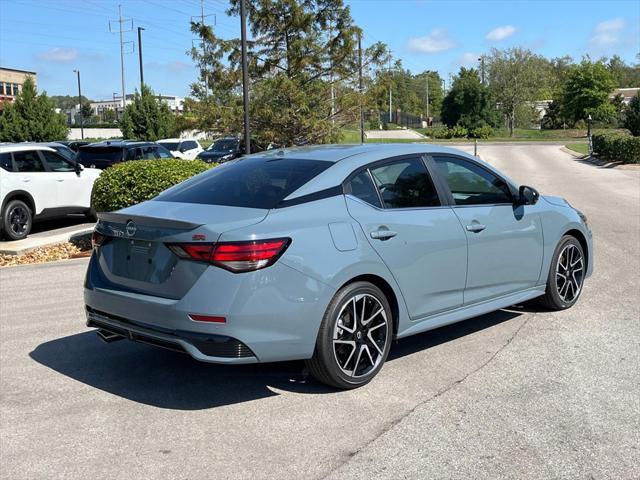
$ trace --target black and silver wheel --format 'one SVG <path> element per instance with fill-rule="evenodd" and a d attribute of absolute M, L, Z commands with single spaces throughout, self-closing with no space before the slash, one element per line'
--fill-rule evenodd
<path fill-rule="evenodd" d="M 27 204 L 20 200 L 11 200 L 5 207 L 2 218 L 2 229 L 7 238 L 11 240 L 19 240 L 25 238 L 29 233 L 31 229 L 33 220 L 31 211 Z"/>
<path fill-rule="evenodd" d="M 573 306 L 576 302 L 581 292 L 586 272 L 586 262 L 583 249 L 580 243 L 575 237 L 567 235 L 563 237 L 558 245 L 554 254 L 548 278 L 546 292 L 542 299 L 543 303 L 552 310 L 562 310 Z"/>
<path fill-rule="evenodd" d="M 306 362 L 311 374 L 320 381 L 329 385 L 346 389 L 353 388 L 366 384 L 378 373 L 387 357 L 393 332 L 392 316 L 388 301 L 382 291 L 374 285 L 367 282 L 356 282 L 342 288 L 336 295 L 328 307 L 321 325 L 313 358 Z"/>

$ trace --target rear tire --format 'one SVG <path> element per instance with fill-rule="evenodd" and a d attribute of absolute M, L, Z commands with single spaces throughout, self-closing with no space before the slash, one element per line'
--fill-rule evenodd
<path fill-rule="evenodd" d="M 392 313 L 387 298 L 379 288 L 368 282 L 355 282 L 344 287 L 337 292 L 327 308 L 320 327 L 313 357 L 305 363 L 312 376 L 322 383 L 342 389 L 352 389 L 364 385 L 373 379 L 381 369 L 389 353 L 393 331 Z"/>
<path fill-rule="evenodd" d="M 28 205 L 21 200 L 10 200 L 2 213 L 2 231 L 4 236 L 10 240 L 20 240 L 26 238 L 30 232 L 33 224 L 33 215 Z"/>
<path fill-rule="evenodd" d="M 557 311 L 569 308 L 576 303 L 581 293 L 586 271 L 586 262 L 583 249 L 579 241 L 571 235 L 564 235 L 560 241 L 553 255 L 549 271 L 545 295 L 541 299 L 541 303 L 549 309 Z"/>

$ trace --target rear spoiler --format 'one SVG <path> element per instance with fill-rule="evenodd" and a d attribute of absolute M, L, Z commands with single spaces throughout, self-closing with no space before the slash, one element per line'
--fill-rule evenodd
<path fill-rule="evenodd" d="M 127 214 L 125 213 L 102 212 L 97 214 L 98 219 L 105 222 L 125 225 L 131 221 L 140 226 L 155 228 L 161 228 L 185 230 L 192 230 L 203 225 L 194 223 L 176 220 Z"/>

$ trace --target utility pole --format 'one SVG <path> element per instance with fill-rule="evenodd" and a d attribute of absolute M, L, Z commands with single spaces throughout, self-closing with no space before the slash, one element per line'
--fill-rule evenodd
<path fill-rule="evenodd" d="M 358 29 L 358 53 L 359 75 L 359 103 L 360 125 L 360 136 L 361 142 L 363 145 L 365 141 L 364 128 L 364 119 L 362 102 L 363 82 L 362 52 L 361 40 L 362 36 L 362 32 Z"/>
<path fill-rule="evenodd" d="M 80 115 L 81 133 L 81 139 L 84 139 L 84 129 L 83 131 L 84 120 L 82 110 L 82 97 L 81 92 L 80 71 L 78 70 L 74 70 L 74 71 L 77 75 L 78 91 L 79 111 Z"/>
<path fill-rule="evenodd" d="M 216 14 L 205 14 L 205 9 L 204 0 L 200 0 L 200 16 L 191 16 L 191 23 L 197 23 L 193 20 L 199 18 L 199 22 L 202 27 L 206 26 L 205 25 L 205 19 L 208 17 L 213 17 L 213 25 L 216 25 Z M 205 69 L 203 68 L 204 73 L 203 77 L 205 89 L 205 96 L 208 96 L 209 87 L 207 75 Z M 203 55 L 206 59 L 207 53 L 206 43 L 200 38 L 199 42 L 202 49 Z M 202 65 L 206 67 L 206 60 Z M 195 38 L 192 42 L 192 46 L 194 45 L 193 42 L 197 40 Z"/>
<path fill-rule="evenodd" d="M 392 120 L 392 92 L 391 71 L 391 62 L 392 52 L 393 51 L 389 50 L 388 64 L 389 82 L 389 121 L 391 124 Z"/>
<path fill-rule="evenodd" d="M 139 64 L 140 74 L 140 93 L 142 96 L 144 83 L 143 64 L 142 41 L 141 32 L 146 29 L 142 27 L 137 27 L 138 41 Z"/>
<path fill-rule="evenodd" d="M 427 117 L 427 126 L 429 126 L 429 116 L 430 118 L 429 111 L 429 72 L 427 72 L 426 83 L 426 97 Z"/>
<path fill-rule="evenodd" d="M 249 106 L 249 94 L 248 90 L 249 86 L 247 55 L 246 21 L 246 9 L 245 0 L 240 0 L 241 37 L 242 72 L 243 76 L 243 96 L 244 118 L 244 128 L 245 152 L 247 155 L 251 153 L 250 144 Z"/>
<path fill-rule="evenodd" d="M 479 60 L 480 64 L 481 82 L 484 87 L 485 83 L 485 56 L 483 55 L 481 55 L 478 60 Z"/>
<path fill-rule="evenodd" d="M 122 103 L 123 111 L 126 105 L 125 75 L 124 68 L 124 53 L 133 53 L 133 51 L 125 52 L 125 45 L 129 45 L 133 46 L 133 42 L 129 41 L 124 42 L 123 34 L 133 30 L 133 26 L 132 19 L 122 17 L 122 13 L 121 4 L 118 7 L 119 16 L 117 21 L 109 21 L 109 29 L 111 33 L 118 33 L 119 35 L 120 48 L 121 70 Z M 118 22 L 118 29 L 116 30 L 111 27 L 113 22 Z M 126 23 L 130 23 L 129 28 L 125 30 L 122 26 Z"/>
<path fill-rule="evenodd" d="M 333 57 L 330 60 L 330 85 L 331 91 L 330 89 L 331 95 L 331 117 L 332 123 L 335 123 L 335 92 L 333 72 Z M 333 35 L 333 22 L 331 22 L 329 29 L 329 38 L 331 42 Z M 360 39 L 360 32 L 359 37 Z"/>

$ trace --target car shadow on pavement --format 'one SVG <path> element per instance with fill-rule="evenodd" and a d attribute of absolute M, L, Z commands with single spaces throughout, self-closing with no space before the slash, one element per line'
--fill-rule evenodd
<path fill-rule="evenodd" d="M 239 403 L 278 395 L 276 389 L 306 394 L 319 394 L 337 391 L 309 378 L 301 361 L 264 364 L 227 366 L 198 362 L 187 355 L 124 340 L 108 344 L 101 341 L 93 330 L 41 343 L 30 353 L 30 357 L 39 363 L 77 381 L 132 401 L 166 409 L 187 410 L 198 410 Z M 392 346 L 388 362 L 500 324 L 522 314 L 512 309 L 495 312 L 400 340 Z"/>

